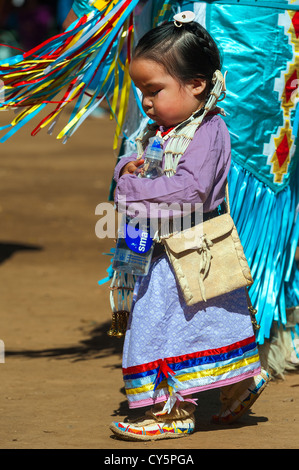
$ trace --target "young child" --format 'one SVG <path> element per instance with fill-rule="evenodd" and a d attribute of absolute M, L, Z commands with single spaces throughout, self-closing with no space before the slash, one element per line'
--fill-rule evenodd
<path fill-rule="evenodd" d="M 154 258 L 148 275 L 141 278 L 135 302 L 131 312 L 123 350 L 123 372 L 126 392 L 130 408 L 153 406 L 143 417 L 134 421 L 112 423 L 110 429 L 120 438 L 130 440 L 149 440 L 187 436 L 195 430 L 194 413 L 196 401 L 191 395 L 204 390 L 220 387 L 222 408 L 213 421 L 219 423 L 231 423 L 249 408 L 264 388 L 268 380 L 268 374 L 262 370 L 244 288 L 187 307 L 162 244 L 157 243 L 160 253 Z M 223 120 L 217 113 L 216 103 L 223 85 L 219 50 L 206 30 L 194 21 L 194 13 L 184 12 L 174 16 L 174 21 L 160 26 L 147 33 L 139 42 L 134 52 L 130 68 L 132 79 L 143 95 L 142 108 L 154 123 L 138 141 L 145 150 L 149 137 L 157 133 L 164 141 L 164 174 L 156 179 L 139 178 L 135 173 L 142 160 L 135 154 L 120 160 L 115 169 L 114 177 L 117 183 L 115 194 L 116 204 L 121 196 L 125 196 L 127 206 L 133 203 L 142 203 L 149 210 L 151 203 L 203 204 L 204 220 L 217 216 L 224 207 L 225 187 L 230 164 L 230 138 Z"/>

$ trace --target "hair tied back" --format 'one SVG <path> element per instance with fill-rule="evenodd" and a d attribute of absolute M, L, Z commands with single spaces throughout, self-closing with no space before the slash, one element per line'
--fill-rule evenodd
<path fill-rule="evenodd" d="M 174 23 L 176 27 L 182 27 L 183 25 L 183 24 L 192 22 L 195 18 L 195 13 L 191 11 L 185 11 L 177 14 L 173 17 Z"/>

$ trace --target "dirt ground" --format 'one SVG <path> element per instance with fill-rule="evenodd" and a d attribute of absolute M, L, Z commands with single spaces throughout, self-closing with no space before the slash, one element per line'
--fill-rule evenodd
<path fill-rule="evenodd" d="M 101 253 L 109 252 L 114 242 L 97 238 L 94 227 L 100 216 L 94 215 L 97 204 L 107 201 L 115 159 L 112 150 L 114 123 L 105 118 L 101 119 L 90 118 L 66 145 L 42 132 L 35 137 L 29 135 L 36 121 L 9 141 L 0 145 L 1 158 L 0 169 L 0 338 L 5 344 L 5 362 L 0 364 L 1 383 L 0 404 L 0 449 L 104 449 L 107 456 L 117 449 L 177 450 L 214 449 L 294 449 L 299 447 L 299 373 L 287 375 L 285 381 L 272 382 L 250 412 L 238 424 L 228 427 L 220 427 L 210 424 L 210 416 L 218 410 L 218 395 L 217 391 L 201 393 L 197 413 L 197 432 L 187 438 L 145 443 L 122 442 L 112 436 L 109 427 L 110 421 L 124 419 L 128 414 L 121 373 L 122 340 L 108 337 L 106 333 L 110 325 L 109 285 L 99 286 L 97 281 L 105 277 L 111 259 Z M 0 126 L 8 122 L 8 112 L 1 112 Z"/>

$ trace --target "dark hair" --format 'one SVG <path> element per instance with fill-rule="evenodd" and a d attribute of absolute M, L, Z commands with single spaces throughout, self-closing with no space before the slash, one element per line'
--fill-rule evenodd
<path fill-rule="evenodd" d="M 181 82 L 185 83 L 194 78 L 205 78 L 209 83 L 216 69 L 221 70 L 221 62 L 219 50 L 215 42 L 209 33 L 199 23 L 193 22 L 184 24 L 179 28 L 172 22 L 165 23 L 149 31 L 141 38 L 136 47 L 133 54 L 133 58 L 144 58 L 152 60 L 164 66 L 168 73 Z"/>

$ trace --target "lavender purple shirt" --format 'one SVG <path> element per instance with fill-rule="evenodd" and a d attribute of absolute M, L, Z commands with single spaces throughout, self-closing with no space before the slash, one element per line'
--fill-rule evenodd
<path fill-rule="evenodd" d="M 177 203 L 181 204 L 188 203 L 192 205 L 196 203 L 203 203 L 203 212 L 209 212 L 217 208 L 224 199 L 226 180 L 230 165 L 231 153 L 230 136 L 223 119 L 218 115 L 212 115 L 206 117 L 201 125 L 197 130 L 185 153 L 181 158 L 176 170 L 176 174 L 170 177 L 163 175 L 153 180 L 139 177 L 131 174 L 120 175 L 121 170 L 127 163 L 136 159 L 136 153 L 129 156 L 121 158 L 115 168 L 114 177 L 117 184 L 114 197 L 116 205 L 122 195 L 126 197 L 126 208 L 133 203 L 142 203 L 149 210 L 149 203 L 164 203 L 168 204 Z M 164 149 L 168 143 L 164 142 Z"/>

